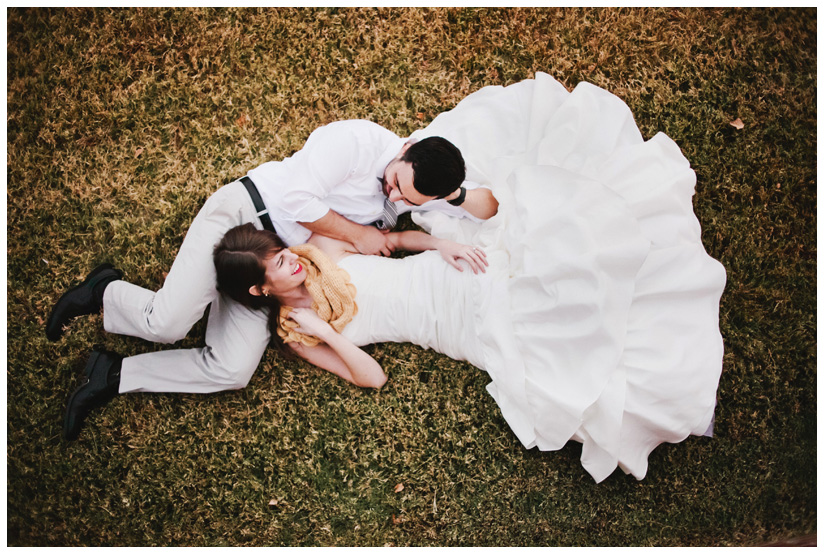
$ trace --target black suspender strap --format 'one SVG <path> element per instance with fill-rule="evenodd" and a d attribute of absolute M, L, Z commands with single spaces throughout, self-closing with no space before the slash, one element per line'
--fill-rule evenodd
<path fill-rule="evenodd" d="M 275 233 L 275 230 L 265 205 L 253 181 L 248 176 L 244 176 L 239 180 L 242 182 L 253 202 L 255 209 L 264 229 Z"/>

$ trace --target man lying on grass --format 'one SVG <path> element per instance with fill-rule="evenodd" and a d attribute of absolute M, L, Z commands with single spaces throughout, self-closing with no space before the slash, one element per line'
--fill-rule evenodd
<path fill-rule="evenodd" d="M 395 225 L 400 212 L 438 210 L 457 217 L 484 220 L 496 214 L 499 205 L 489 189 L 465 180 L 465 162 L 459 149 L 441 137 L 429 137 L 416 142 L 402 138 L 376 124 L 361 119 L 332 123 L 313 132 L 301 150 L 283 161 L 272 161 L 250 171 L 248 176 L 221 188 L 209 198 L 191 225 L 162 288 L 155 292 L 121 280 L 122 272 L 105 263 L 97 268 L 79 285 L 66 292 L 56 304 L 47 323 L 47 337 L 54 342 L 62 336 L 64 326 L 74 317 L 104 310 L 104 327 L 107 332 L 139 337 L 153 342 L 174 343 L 185 336 L 211 303 L 205 347 L 149 353 L 125 358 L 109 351 L 93 351 L 87 364 L 85 381 L 70 397 L 64 419 L 64 438 L 75 440 L 89 411 L 122 392 L 172 392 L 207 393 L 246 387 L 270 339 L 265 317 L 217 292 L 212 250 L 230 228 L 247 223 L 276 232 L 288 246 L 305 243 L 313 232 L 349 242 L 362 254 L 391 255 L 394 245 L 385 233 Z"/>

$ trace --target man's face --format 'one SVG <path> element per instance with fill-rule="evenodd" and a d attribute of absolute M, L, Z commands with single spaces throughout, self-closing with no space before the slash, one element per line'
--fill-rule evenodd
<path fill-rule="evenodd" d="M 419 206 L 427 202 L 436 198 L 436 197 L 422 195 L 414 188 L 414 175 L 412 165 L 408 162 L 404 162 L 396 158 L 386 167 L 382 188 L 385 195 L 391 202 L 402 201 L 408 205 L 415 206 Z"/>

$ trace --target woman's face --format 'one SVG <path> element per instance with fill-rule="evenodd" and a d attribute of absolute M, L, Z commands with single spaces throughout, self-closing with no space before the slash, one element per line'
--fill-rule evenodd
<path fill-rule="evenodd" d="M 283 249 L 265 261 L 266 274 L 265 275 L 265 282 L 262 288 L 264 293 L 276 296 L 291 292 L 302 284 L 305 280 L 307 275 L 305 269 L 298 261 L 298 255 L 293 253 L 288 249 Z"/>

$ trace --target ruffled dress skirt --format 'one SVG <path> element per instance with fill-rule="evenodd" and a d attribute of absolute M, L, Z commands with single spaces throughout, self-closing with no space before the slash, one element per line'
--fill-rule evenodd
<path fill-rule="evenodd" d="M 727 277 L 722 265 L 706 253 L 692 203 L 696 185 L 695 173 L 677 145 L 661 132 L 645 142 L 628 108 L 616 95 L 584 82 L 570 92 L 551 77 L 539 72 L 535 78 L 506 87 L 486 87 L 471 95 L 412 137 L 443 136 L 458 146 L 465 157 L 469 179 L 491 188 L 500 203 L 499 214 L 482 224 L 451 218 L 437 212 L 415 213 L 415 222 L 435 235 L 484 247 L 492 264 L 487 277 L 470 281 L 475 307 L 472 329 L 477 341 L 465 340 L 466 357 L 487 372 L 492 380 L 487 388 L 520 441 L 528 448 L 557 451 L 572 439 L 582 443 L 582 464 L 598 483 L 618 467 L 640 479 L 646 475 L 650 451 L 663 442 L 678 443 L 690 435 L 710 435 L 724 347 L 718 324 L 719 302 Z"/>

